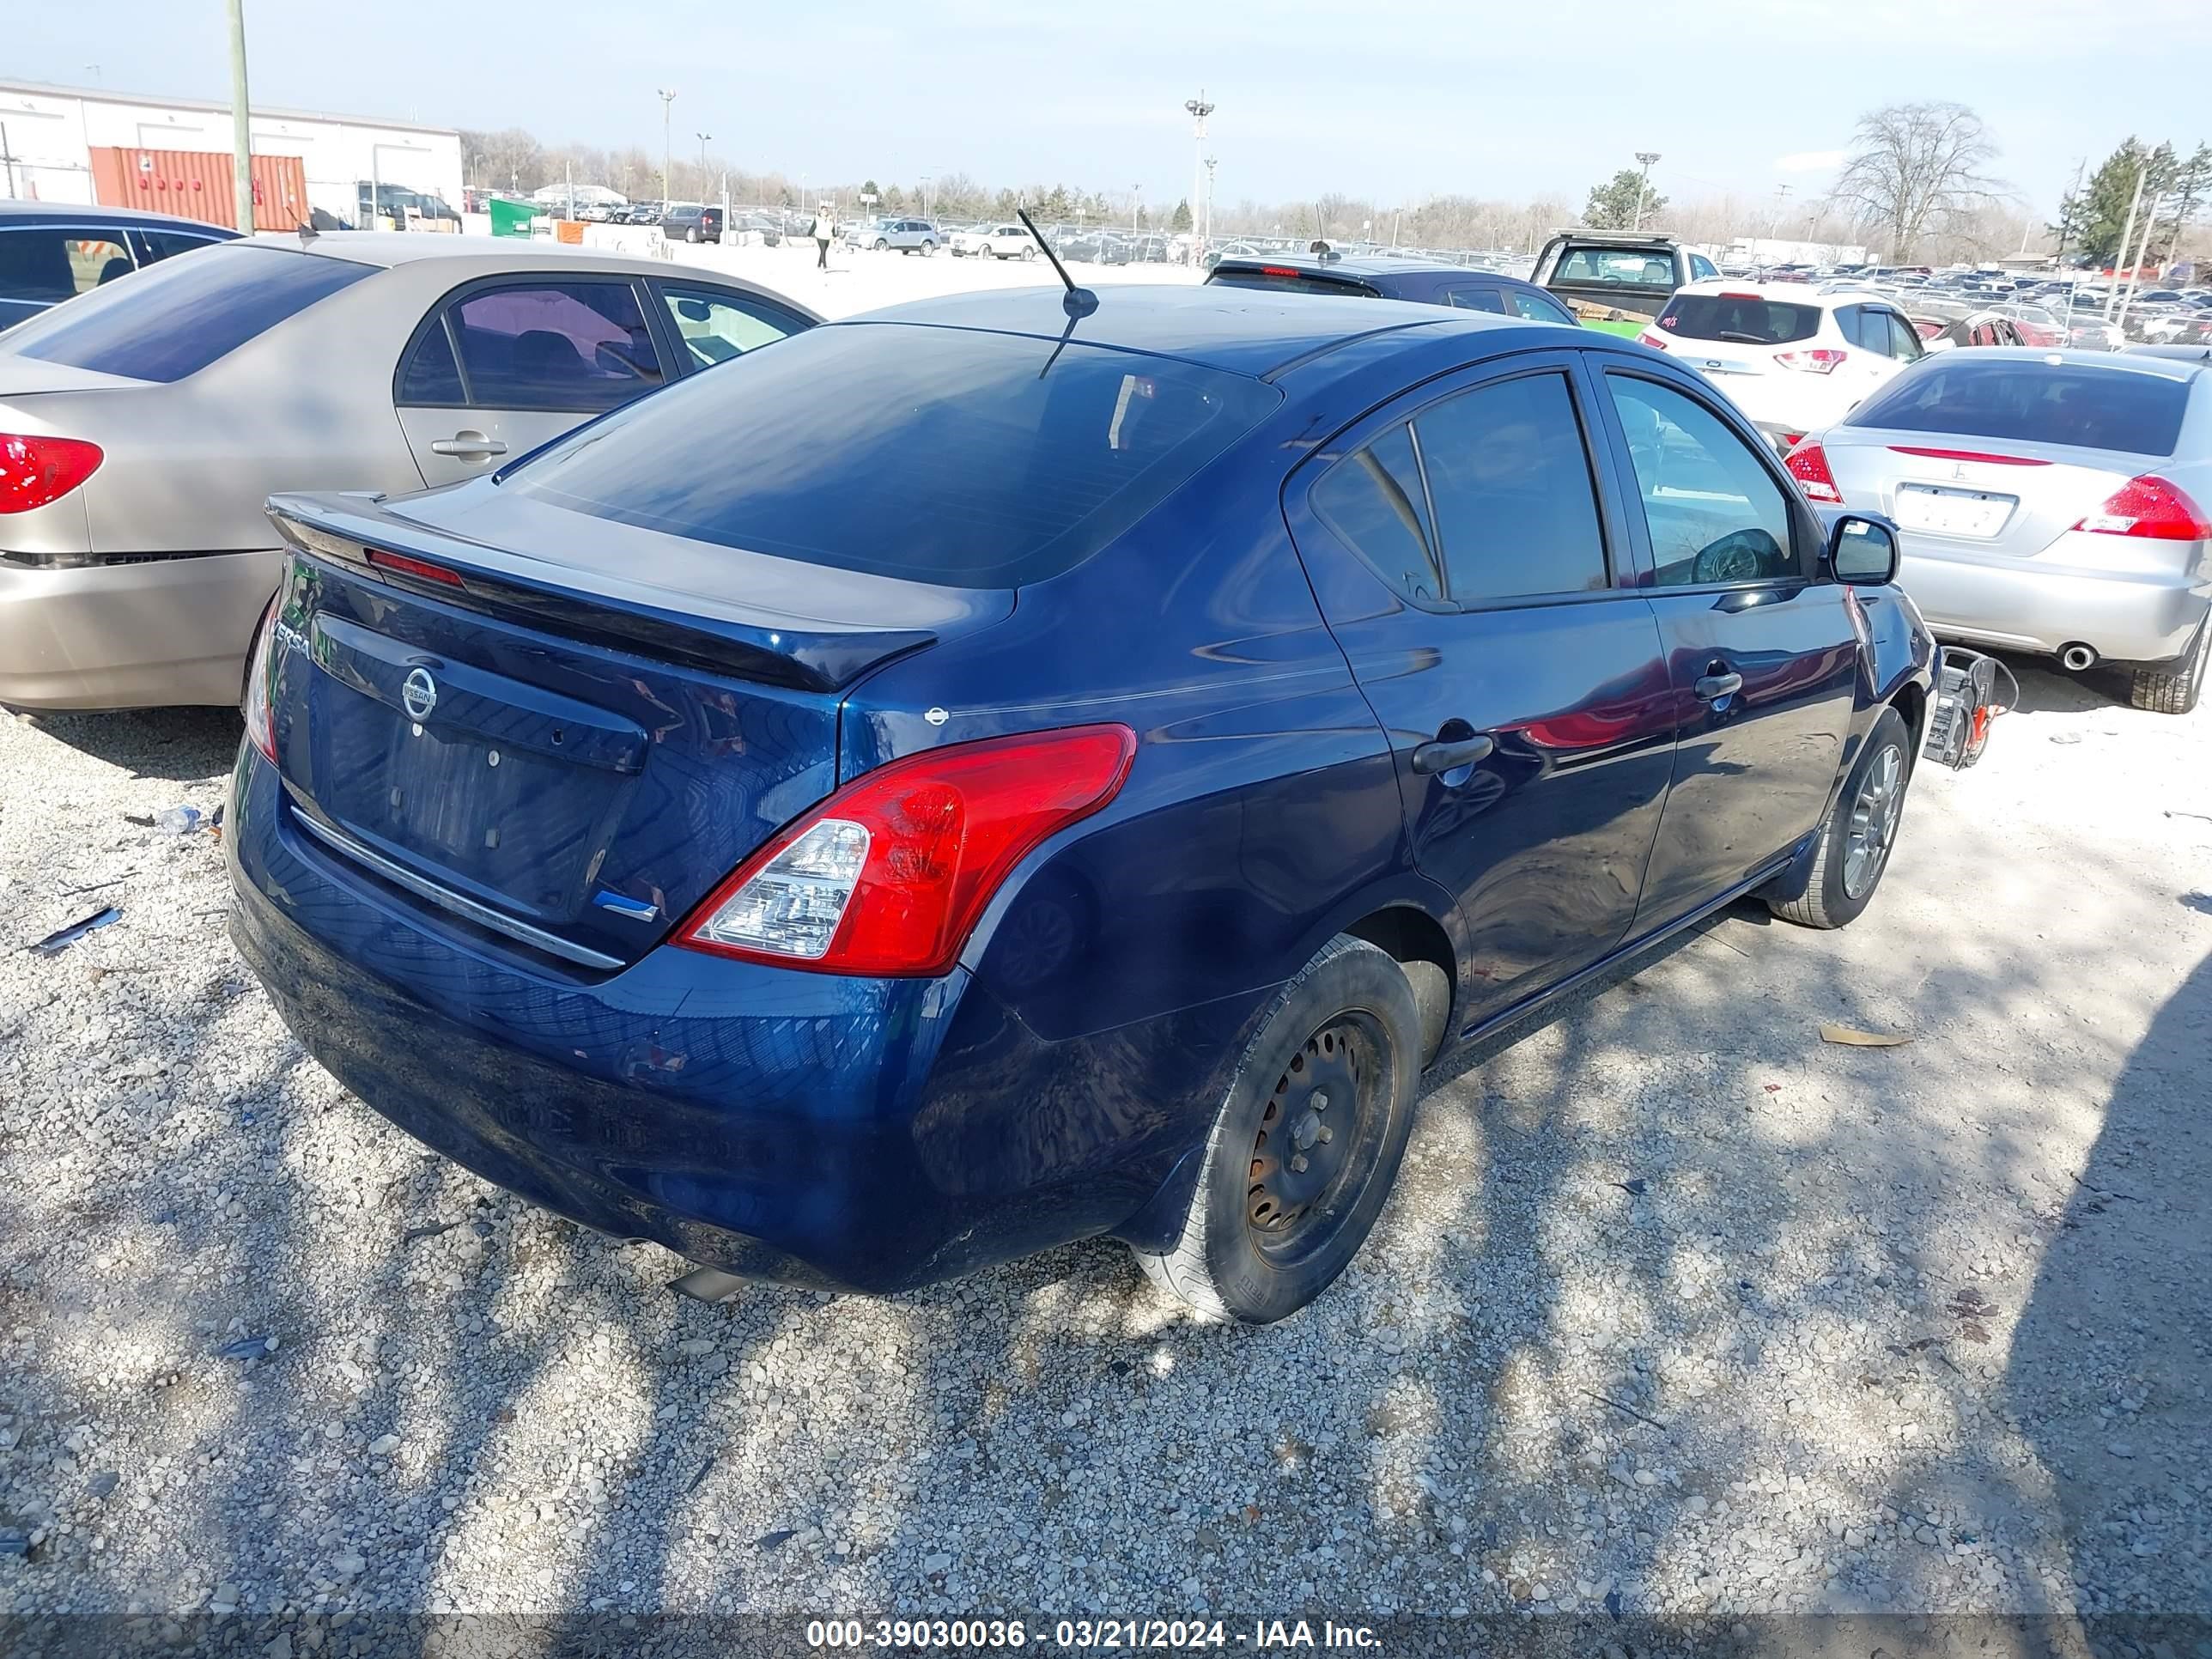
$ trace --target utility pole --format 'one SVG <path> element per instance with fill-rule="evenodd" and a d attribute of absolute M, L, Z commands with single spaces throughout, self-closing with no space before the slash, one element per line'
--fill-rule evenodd
<path fill-rule="evenodd" d="M 1201 244 L 1201 249 L 1210 243 L 1213 201 L 1215 171 L 1218 166 L 1218 157 L 1207 156 L 1204 161 L 1206 174 L 1205 207 L 1205 240 Z"/>
<path fill-rule="evenodd" d="M 664 213 L 672 200 L 670 184 L 670 114 L 673 99 L 677 94 L 673 89 L 657 89 L 657 94 L 664 102 L 664 167 L 662 205 Z"/>
<path fill-rule="evenodd" d="M 1770 222 L 1769 239 L 1772 240 L 1776 236 L 1786 202 L 1786 198 L 1792 187 L 1786 183 L 1778 186 L 1776 195 L 1776 206 Z M 1893 249 L 1893 260 L 1898 257 Z"/>
<path fill-rule="evenodd" d="M 243 234 L 251 234 L 255 228 L 251 155 L 250 111 L 243 0 L 228 0 L 232 99 L 234 106 L 234 204 L 237 228 Z"/>
<path fill-rule="evenodd" d="M 2118 259 L 2124 260 L 2134 231 L 2136 214 L 2140 207 L 2148 167 L 2148 153 L 2139 168 L 2137 182 L 2125 223 L 2118 253 Z M 2121 264 L 2115 264 L 2113 285 L 2108 292 L 2103 315 L 2106 320 L 2112 320 L 2115 304 L 2119 300 Z"/>
<path fill-rule="evenodd" d="M 13 168 L 15 159 L 9 147 L 5 123 L 0 123 L 0 167 L 4 167 L 7 196 L 12 199 L 17 195 Z"/>
<path fill-rule="evenodd" d="M 1133 184 L 1132 229 L 1133 235 L 1139 234 L 1141 227 L 1141 184 Z"/>
<path fill-rule="evenodd" d="M 1191 199 L 1194 238 L 1192 257 L 1193 266 L 1200 264 L 1205 246 L 1204 234 L 1197 232 L 1196 222 L 1201 185 L 1199 169 L 1205 166 L 1204 153 L 1206 133 L 1206 119 L 1217 106 L 1206 100 L 1203 87 L 1197 98 L 1186 101 L 1185 108 L 1194 118 L 1194 185 Z"/>
<path fill-rule="evenodd" d="M 701 149 L 702 189 L 703 194 L 706 190 L 708 169 L 706 147 L 713 135 L 702 131 L 696 134 Z"/>
<path fill-rule="evenodd" d="M 2148 247 L 2160 210 L 2169 204 L 2166 198 L 2154 198 L 2146 213 L 2126 287 L 2121 297 L 2116 324 L 2124 328 L 2127 314 L 2142 285 L 2142 267 L 2148 256 Z"/>
<path fill-rule="evenodd" d="M 1632 230 L 1640 231 L 1644 204 L 1648 193 L 1649 173 L 1653 164 L 1661 158 L 1658 153 L 1641 151 L 1633 153 L 1642 166 L 1638 195 Z"/>

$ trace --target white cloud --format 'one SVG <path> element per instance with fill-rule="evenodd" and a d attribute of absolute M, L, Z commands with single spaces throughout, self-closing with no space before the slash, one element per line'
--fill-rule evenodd
<path fill-rule="evenodd" d="M 1776 171 L 1797 173 L 1828 171 L 1840 167 L 1846 156 L 1846 151 L 1835 149 L 1791 153 L 1777 158 L 1771 165 Z"/>

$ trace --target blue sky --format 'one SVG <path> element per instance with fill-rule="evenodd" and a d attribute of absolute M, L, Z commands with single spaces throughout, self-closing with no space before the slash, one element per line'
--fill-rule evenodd
<path fill-rule="evenodd" d="M 775 9 L 694 0 L 392 1 L 341 9 L 321 0 L 246 0 L 256 101 L 468 126 L 525 125 L 545 141 L 659 146 L 659 86 L 673 85 L 678 148 L 703 126 L 720 156 L 818 180 L 873 176 L 886 183 L 959 169 L 988 184 L 1064 182 L 1171 199 L 1188 192 L 1194 155 L 1185 101 L 1202 87 L 1217 106 L 1208 149 L 1220 158 L 1218 200 L 1280 200 L 1335 191 L 1392 202 L 1453 191 L 1514 200 L 1549 191 L 1574 198 L 1645 148 L 1661 153 L 1653 183 L 1673 198 L 1819 194 L 1860 112 L 1887 100 L 1953 97 L 1979 110 L 2003 149 L 1995 170 L 2047 214 L 2085 155 L 2093 163 L 2130 131 L 2187 146 L 2212 135 L 2212 6 L 2203 0 L 2133 0 L 2121 24 L 2085 1 L 1705 0 L 1705 3 L 1452 4 L 1298 0 L 1224 6 L 1173 0 L 945 0 L 915 6 L 836 0 Z M 196 98 L 227 95 L 227 47 L 220 0 L 98 0 L 92 4 L 20 6 L 8 25 L 4 73 L 28 78 L 109 88 Z"/>

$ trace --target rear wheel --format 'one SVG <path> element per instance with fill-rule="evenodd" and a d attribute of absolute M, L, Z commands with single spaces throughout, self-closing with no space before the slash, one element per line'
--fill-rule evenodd
<path fill-rule="evenodd" d="M 687 229 L 684 236 L 688 244 L 699 244 L 702 240 L 702 234 L 698 228 L 693 227 Z"/>
<path fill-rule="evenodd" d="M 2130 695 L 2131 706 L 2140 710 L 2174 714 L 2187 714 L 2197 707 L 2212 664 L 2212 614 L 2200 624 L 2188 650 L 2174 662 L 2136 669 L 2131 675 Z"/>
<path fill-rule="evenodd" d="M 1149 1277 L 1200 1312 L 1255 1324 L 1279 1320 L 1310 1301 L 1338 1277 L 1369 1234 L 1391 1189 L 1410 1133 L 1423 1041 L 1420 1012 L 1405 970 L 1389 954 L 1365 942 L 1340 935 L 1330 942 L 1284 991 L 1244 1054 L 1218 1115 L 1179 1238 L 1164 1253 L 1135 1252 Z"/>
<path fill-rule="evenodd" d="M 1898 836 L 1911 769 L 1911 736 L 1905 721 L 1894 708 L 1884 708 L 1820 831 L 1805 892 L 1792 899 L 1767 898 L 1774 915 L 1803 926 L 1830 930 L 1847 925 L 1866 909 L 1881 880 Z"/>
<path fill-rule="evenodd" d="M 1032 260 L 1036 257 L 1036 250 L 1033 245 L 1022 248 L 1020 255 L 1021 258 L 1025 261 Z"/>

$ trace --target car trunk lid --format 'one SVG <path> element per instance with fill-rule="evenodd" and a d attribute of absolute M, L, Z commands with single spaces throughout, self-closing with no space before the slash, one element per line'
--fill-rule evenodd
<path fill-rule="evenodd" d="M 1840 426 L 1822 435 L 1824 452 L 1845 505 L 1884 512 L 1908 533 L 2007 556 L 2028 557 L 2041 553 L 2133 477 L 2156 467 L 2148 458 L 2058 444 Z"/>
<path fill-rule="evenodd" d="M 635 959 L 774 831 L 836 787 L 838 708 L 848 688 L 878 665 L 1007 614 L 1011 592 L 951 590 L 739 552 L 500 495 L 489 480 L 390 507 L 361 497 L 276 497 L 271 513 L 295 554 L 280 592 L 273 726 L 290 812 L 325 853 L 412 896 L 550 956 L 603 970 Z"/>

